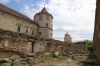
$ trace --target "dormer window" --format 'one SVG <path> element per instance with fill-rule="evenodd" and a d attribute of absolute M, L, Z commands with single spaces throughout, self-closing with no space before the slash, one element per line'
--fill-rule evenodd
<path fill-rule="evenodd" d="M 39 15 L 39 20 L 42 20 L 42 15 Z"/>

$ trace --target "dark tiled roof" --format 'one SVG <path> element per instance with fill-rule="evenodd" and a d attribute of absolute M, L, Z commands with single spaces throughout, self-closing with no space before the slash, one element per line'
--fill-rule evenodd
<path fill-rule="evenodd" d="M 40 11 L 43 12 L 48 13 L 45 7 Z"/>
<path fill-rule="evenodd" d="M 1 4 L 0 5 L 0 10 L 4 11 L 5 12 L 9 13 L 16 16 L 28 21 L 33 23 L 36 24 L 38 24 L 25 15 L 22 14 L 8 7 Z"/>

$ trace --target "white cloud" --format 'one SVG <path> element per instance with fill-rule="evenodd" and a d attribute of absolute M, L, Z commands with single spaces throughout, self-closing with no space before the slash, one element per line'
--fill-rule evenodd
<path fill-rule="evenodd" d="M 23 11 L 25 14 L 32 18 L 33 18 L 33 16 L 34 14 L 40 12 L 44 5 L 42 4 L 45 4 L 46 9 L 47 7 L 48 12 L 52 14 L 54 17 L 53 21 L 54 33 L 53 31 L 54 35 L 53 35 L 56 40 L 56 37 L 59 37 L 60 41 L 62 37 L 62 41 L 64 36 L 64 35 L 67 31 L 67 29 L 73 38 L 73 41 L 79 40 L 90 39 L 92 40 L 94 27 L 94 23 L 95 11 L 95 5 L 96 1 L 94 0 L 49 0 L 49 2 L 47 3 L 44 1 L 43 1 L 36 3 L 36 6 L 38 7 L 34 8 L 33 8 L 29 5 L 25 5 Z M 83 33 L 84 32 L 86 33 Z"/>
<path fill-rule="evenodd" d="M 9 0 L 0 0 L 0 3 L 9 3 L 11 1 Z"/>

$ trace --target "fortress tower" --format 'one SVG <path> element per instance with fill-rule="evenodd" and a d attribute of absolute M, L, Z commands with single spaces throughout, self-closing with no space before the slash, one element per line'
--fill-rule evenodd
<path fill-rule="evenodd" d="M 53 24 L 52 26 L 53 23 L 52 18 L 53 20 L 53 16 L 49 13 L 48 12 L 45 7 L 41 10 L 41 12 L 35 14 L 34 19 L 34 21 L 38 23 L 39 24 L 38 29 L 38 35 L 44 37 L 45 38 L 52 39 L 53 37 Z"/>
<path fill-rule="evenodd" d="M 69 33 L 68 32 L 65 34 L 64 41 L 64 42 L 71 43 L 72 43 L 72 39 Z"/>

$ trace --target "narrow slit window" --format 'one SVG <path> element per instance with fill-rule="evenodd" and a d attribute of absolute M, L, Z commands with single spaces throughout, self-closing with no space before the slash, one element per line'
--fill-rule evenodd
<path fill-rule="evenodd" d="M 46 27 L 48 27 L 48 23 L 46 23 Z"/>

